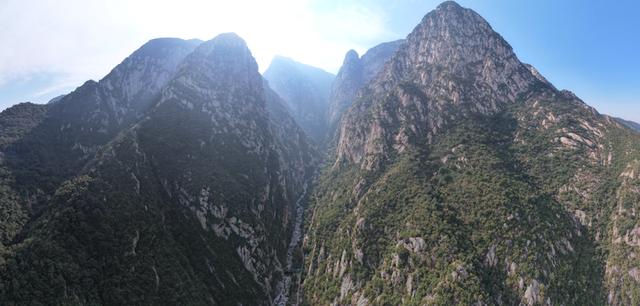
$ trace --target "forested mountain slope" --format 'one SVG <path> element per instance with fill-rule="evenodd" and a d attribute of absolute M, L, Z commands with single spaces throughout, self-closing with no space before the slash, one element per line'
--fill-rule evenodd
<path fill-rule="evenodd" d="M 141 118 L 100 147 L 85 165 L 47 196 L 45 207 L 1 247 L 0 299 L 8 304 L 237 304 L 269 304 L 284 273 L 283 268 L 287 247 L 286 237 L 290 236 L 295 215 L 295 203 L 316 162 L 315 152 L 304 134 L 263 84 L 255 62 L 243 40 L 233 34 L 224 34 L 200 44 L 175 65 L 175 72 L 165 80 L 142 117 L 132 114 L 125 108 L 122 117 L 108 111 L 104 118 Z M 86 92 L 91 93 L 84 101 L 106 101 L 93 95 L 97 89 L 81 88 L 51 106 L 63 108 Z M 127 91 L 117 84 L 108 85 L 124 95 L 112 101 L 126 101 Z M 3 126 L 9 140 L 25 132 Z M 102 132 L 75 127 L 88 136 L 99 137 Z M 30 116 L 37 122 L 42 116 L 36 108 Z M 48 110 L 46 115 L 58 119 L 58 113 Z M 39 128 L 24 123 L 22 130 Z M 147 100 L 135 97 L 136 102 Z M 46 142 L 41 150 L 48 150 Z"/>
<path fill-rule="evenodd" d="M 530 66 L 520 62 L 508 44 L 479 15 L 452 2 L 445 2 L 423 19 L 383 69 L 360 93 L 341 123 L 337 148 L 319 179 L 307 215 L 304 292 L 307 304 L 434 305 L 587 305 L 600 304 L 631 305 L 640 303 L 640 261 L 636 254 L 640 227 L 634 214 L 640 204 L 639 179 L 640 137 L 608 117 L 599 114 L 570 92 L 557 90 Z"/>

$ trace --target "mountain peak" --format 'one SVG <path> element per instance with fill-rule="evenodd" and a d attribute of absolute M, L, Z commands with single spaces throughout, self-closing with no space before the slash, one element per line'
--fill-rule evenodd
<path fill-rule="evenodd" d="M 248 70 L 253 70 L 254 65 L 257 71 L 257 65 L 245 41 L 239 36 L 232 32 L 217 35 L 217 36 L 212 39 L 201 44 L 187 59 L 193 59 L 204 60 L 208 59 L 208 62 L 215 65 L 230 66 L 235 66 L 238 64 L 246 64 L 250 66 Z"/>
<path fill-rule="evenodd" d="M 275 55 L 272 59 L 271 63 L 278 63 L 280 62 L 285 63 L 289 63 L 296 62 L 291 58 L 286 56 L 280 55 Z"/>
<path fill-rule="evenodd" d="M 457 2 L 453 1 L 445 1 L 443 2 L 437 6 L 436 10 L 456 10 L 463 9 Z"/>
<path fill-rule="evenodd" d="M 271 73 L 275 70 L 297 71 L 302 64 L 297 62 L 291 58 L 285 56 L 279 55 L 275 55 L 272 59 L 266 71 L 265 70 L 265 75 Z"/>
<path fill-rule="evenodd" d="M 310 75 L 316 75 L 312 78 L 332 79 L 336 76 L 320 68 L 303 63 L 299 62 L 292 58 L 280 55 L 273 56 L 273 58 L 269 66 L 265 72 L 265 77 L 276 70 L 280 69 L 284 69 L 288 71 L 287 73 L 298 73 Z"/>
<path fill-rule="evenodd" d="M 335 76 L 319 68 L 298 62 L 294 59 L 282 56 L 275 56 L 266 70 L 263 75 L 268 82 L 269 86 L 279 95 L 286 104 L 294 118 L 307 135 L 320 143 L 326 130 L 325 113 L 327 108 L 328 100 L 331 84 Z"/>
<path fill-rule="evenodd" d="M 356 50 L 350 49 L 346 54 L 343 63 L 344 64 L 359 60 L 359 55 Z"/>
<path fill-rule="evenodd" d="M 420 23 L 407 38 L 408 44 L 418 48 L 427 57 L 418 59 L 433 63 L 444 61 L 454 61 L 462 64 L 483 60 L 492 51 L 497 51 L 498 55 L 505 58 L 514 56 L 511 46 L 497 33 L 493 30 L 487 21 L 471 9 L 463 8 L 454 2 L 450 1 L 442 4 L 435 10 L 427 14 Z M 430 49 L 421 49 L 428 46 Z"/>
<path fill-rule="evenodd" d="M 178 38 L 173 38 L 167 37 L 165 38 L 156 38 L 148 41 L 135 51 L 123 61 L 122 66 L 117 67 L 112 71 L 112 75 L 119 68 L 123 68 L 123 66 L 132 65 L 140 64 L 138 62 L 154 60 L 162 64 L 169 62 L 173 65 L 177 65 L 180 60 L 199 45 L 203 42 L 197 39 L 185 40 Z M 180 53 L 181 55 L 173 61 L 174 53 Z M 104 79 L 110 79 L 109 75 Z"/>
<path fill-rule="evenodd" d="M 261 77 L 258 71 L 258 66 L 244 40 L 234 33 L 223 33 L 203 43 L 187 56 L 181 64 L 176 75 L 163 92 L 162 101 L 172 100 L 171 95 L 179 96 L 191 94 L 184 90 L 188 88 L 202 91 L 197 103 L 207 103 L 208 107 L 215 108 L 220 106 L 221 101 L 227 103 L 257 104 L 263 104 L 264 101 L 259 101 L 253 98 L 261 95 L 263 90 Z M 242 94 L 253 99 L 244 99 L 238 98 Z M 196 103 L 191 104 L 187 103 L 187 108 L 192 108 Z M 178 103 L 184 103 L 181 99 Z"/>
<path fill-rule="evenodd" d="M 186 40 L 178 38 L 168 37 L 161 37 L 159 38 L 155 38 L 150 40 L 139 48 L 136 52 L 166 47 L 174 47 L 179 46 L 184 44 L 197 46 L 199 44 L 203 41 L 196 39 Z"/>
<path fill-rule="evenodd" d="M 382 43 L 369 49 L 360 57 L 355 50 L 349 50 L 345 56 L 342 66 L 332 86 L 330 99 L 331 101 L 328 118 L 330 129 L 328 137 L 328 141 L 332 141 L 339 121 L 343 113 L 353 102 L 356 97 L 358 90 L 372 79 L 379 73 L 404 40 L 397 40 L 395 41 Z"/>
<path fill-rule="evenodd" d="M 535 88 L 554 89 L 518 59 L 511 47 L 482 17 L 470 9 L 460 7 L 454 2 L 445 2 L 425 16 L 384 66 L 383 70 L 359 93 L 360 97 L 346 115 L 342 123 L 338 152 L 338 161 L 347 160 L 360 164 L 365 168 L 373 168 L 392 151 L 400 152 L 417 142 L 427 142 L 449 123 L 472 114 L 492 114 L 517 101 L 523 95 Z M 369 111 L 383 109 L 393 116 L 382 113 L 377 116 L 388 122 L 370 122 L 365 116 Z M 394 101 L 383 106 L 381 101 Z M 422 110 L 419 114 L 408 109 Z"/>
<path fill-rule="evenodd" d="M 447 82 L 453 78 L 462 78 L 468 80 L 458 85 L 463 86 L 475 83 L 486 83 L 487 90 L 480 92 L 483 96 L 490 92 L 489 108 L 494 109 L 499 102 L 513 102 L 518 94 L 528 89 L 532 83 L 542 79 L 533 75 L 531 70 L 519 61 L 512 48 L 499 34 L 494 31 L 487 21 L 471 9 L 461 7 L 455 2 L 450 1 L 440 4 L 436 10 L 429 12 L 407 37 L 393 57 L 391 62 L 370 86 L 375 91 L 376 86 L 385 91 L 389 84 L 408 80 L 426 89 L 437 87 L 436 82 Z M 500 88 L 509 88 L 509 93 L 498 92 Z M 459 93 L 467 92 L 459 88 Z"/>
<path fill-rule="evenodd" d="M 131 121 L 138 117 L 151 106 L 158 92 L 170 81 L 184 58 L 203 42 L 195 39 L 185 40 L 177 38 L 157 38 L 149 41 L 136 50 L 99 82 L 102 91 L 114 101 L 119 103 L 109 103 L 110 110 L 113 114 L 114 119 L 120 123 Z"/>
<path fill-rule="evenodd" d="M 342 63 L 341 71 L 346 70 L 361 70 L 361 59 L 359 55 L 355 50 L 351 49 L 346 54 L 343 60 L 343 65 Z M 342 74 L 339 71 L 338 75 Z"/>
<path fill-rule="evenodd" d="M 227 33 L 223 33 L 218 35 L 209 41 L 207 43 L 219 45 L 221 46 L 238 47 L 248 48 L 245 41 L 240 36 L 233 32 L 229 32 Z"/>

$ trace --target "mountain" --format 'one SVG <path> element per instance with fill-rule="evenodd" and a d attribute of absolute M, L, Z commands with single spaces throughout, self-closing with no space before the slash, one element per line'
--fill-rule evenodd
<path fill-rule="evenodd" d="M 331 91 L 329 99 L 330 102 L 328 120 L 329 127 L 328 138 L 333 137 L 337 128 L 339 120 L 345 111 L 353 102 L 356 98 L 357 92 L 383 69 L 384 65 L 394 54 L 404 40 L 398 40 L 390 42 L 382 43 L 370 49 L 361 57 L 353 50 L 348 51 L 344 59 L 343 64 L 331 86 Z"/>
<path fill-rule="evenodd" d="M 640 260 L 636 254 L 640 230 L 635 213 L 640 204 L 640 137 L 607 116 L 602 116 L 569 91 L 559 91 L 530 66 L 519 61 L 509 44 L 477 13 L 448 0 L 426 15 L 375 77 L 357 92 L 357 98 L 341 119 L 336 147 L 315 185 L 305 220 L 303 293 L 308 305 L 604 305 L 632 305 L 640 303 Z M 345 63 L 358 57 L 351 52 Z"/>
<path fill-rule="evenodd" d="M 299 202 L 317 159 L 309 140 L 286 111 L 278 97 L 266 87 L 255 62 L 244 41 L 234 34 L 222 34 L 207 42 L 171 40 L 152 41 L 128 58 L 100 82 L 88 82 L 55 104 L 40 106 L 22 104 L 4 111 L 0 116 L 4 157 L 12 153 L 12 147 L 28 138 L 29 149 L 49 154 L 68 153 L 79 147 L 84 154 L 65 157 L 79 164 L 61 163 L 55 166 L 73 164 L 61 177 L 49 178 L 47 172 L 38 173 L 49 185 L 43 188 L 39 180 L 29 186 L 42 192 L 42 208 L 35 213 L 3 212 L 3 239 L 0 250 L 0 300 L 8 304 L 243 304 L 247 305 L 268 304 L 282 291 L 288 248 L 288 237 L 293 237 Z M 10 191 L 4 194 L 2 207 L 18 209 L 28 204 L 20 202 L 20 185 L 12 183 L 16 169 L 10 163 L 3 173 L 7 183 L 0 186 Z M 33 133 L 53 125 L 52 134 Z M 70 148 L 64 147 L 66 139 L 77 142 Z M 50 135 L 58 137 L 55 142 L 41 138 Z M 5 226 L 11 218 L 17 226 Z M 14 159 L 31 157 L 14 155 Z"/>
<path fill-rule="evenodd" d="M 405 39 L 378 45 L 361 56 L 350 50 L 335 80 L 329 73 L 278 56 L 263 76 L 244 40 L 231 32 L 206 41 L 165 38 L 150 40 L 99 81 L 90 81 L 49 104 L 20 103 L 0 113 L 0 305 L 568 305 L 640 305 L 640 221 L 640 135 L 618 119 L 602 115 L 568 90 L 559 90 L 531 65 L 521 62 L 509 44 L 477 13 L 448 0 L 426 15 Z"/>
<path fill-rule="evenodd" d="M 269 86 L 283 99 L 296 121 L 307 134 L 319 144 L 323 139 L 327 130 L 326 121 L 326 117 L 328 105 L 328 99 L 331 83 L 335 76 L 318 68 L 303 64 L 282 56 L 275 56 L 269 67 L 264 73 L 264 78 L 269 82 Z"/>
<path fill-rule="evenodd" d="M 61 94 L 63 95 L 59 95 L 51 99 L 46 103 L 48 104 L 53 104 L 59 102 L 63 97 L 64 99 L 65 94 Z"/>
<path fill-rule="evenodd" d="M 17 190 L 20 186 L 16 184 L 14 177 L 6 166 L 6 149 L 13 143 L 20 140 L 36 128 L 46 115 L 47 106 L 29 103 L 21 103 L 7 109 L 0 113 L 0 149 L 2 153 L 0 155 L 0 250 L 4 244 L 10 243 L 28 221 L 30 216 L 29 194 L 20 194 Z"/>
<path fill-rule="evenodd" d="M 615 120 L 631 129 L 635 131 L 640 132 L 640 124 L 632 121 L 627 120 L 620 118 L 614 118 Z"/>
<path fill-rule="evenodd" d="M 198 45 L 199 41 L 186 41 L 178 39 L 167 38 L 153 40 L 147 43 L 125 60 L 99 82 L 89 81 L 57 102 L 45 105 L 46 115 L 39 118 L 39 122 L 27 134 L 3 148 L 4 159 L 0 163 L 0 167 L 11 173 L 14 181 L 12 188 L 26 200 L 24 206 L 28 207 L 32 214 L 37 214 L 39 209 L 61 182 L 76 174 L 101 146 L 107 143 L 121 131 L 134 123 L 149 106 L 151 100 L 155 98 L 177 68 L 178 64 Z"/>

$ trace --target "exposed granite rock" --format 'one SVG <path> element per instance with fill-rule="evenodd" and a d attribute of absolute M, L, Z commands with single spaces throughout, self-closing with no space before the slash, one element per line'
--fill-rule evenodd
<path fill-rule="evenodd" d="M 558 90 L 533 67 L 519 61 L 508 44 L 479 15 L 448 0 L 426 16 L 375 77 L 356 93 L 358 97 L 340 121 L 336 158 L 319 180 L 308 220 L 308 244 L 322 246 L 323 255 L 330 263 L 317 261 L 317 248 L 310 249 L 305 265 L 315 269 L 304 281 L 305 295 L 311 303 L 351 303 L 338 293 L 341 281 L 331 276 L 346 245 L 357 263 L 344 271 L 357 286 L 351 291 L 377 304 L 555 305 L 594 304 L 628 305 L 637 303 L 640 232 L 637 217 L 640 138 L 612 118 L 600 114 L 568 90 Z M 356 53 L 350 53 L 344 63 L 355 63 Z M 352 64 L 346 67 L 363 68 Z"/>
<path fill-rule="evenodd" d="M 540 285 L 538 281 L 534 279 L 531 282 L 527 288 L 524 295 L 524 301 L 526 305 L 530 305 L 530 306 L 538 304 L 542 304 L 542 299 L 540 295 Z"/>
<path fill-rule="evenodd" d="M 385 64 L 395 53 L 404 40 L 398 40 L 390 42 L 382 43 L 370 49 L 361 57 L 353 50 L 348 51 L 344 59 L 343 64 L 331 87 L 330 103 L 328 119 L 329 128 L 327 141 L 332 141 L 340 120 L 344 112 L 350 107 L 357 97 L 357 92 L 377 75 L 383 69 Z"/>
<path fill-rule="evenodd" d="M 491 114 L 516 101 L 523 94 L 537 86 L 549 86 L 531 73 L 531 69 L 517 59 L 511 47 L 499 34 L 495 33 L 486 21 L 473 11 L 461 8 L 457 4 L 445 3 L 426 16 L 407 38 L 381 73 L 362 90 L 362 96 L 346 115 L 341 125 L 340 139 L 338 145 L 338 163 L 346 162 L 359 164 L 368 169 L 375 167 L 391 153 L 405 150 L 414 144 L 428 143 L 435 134 L 457 118 L 477 114 Z"/>

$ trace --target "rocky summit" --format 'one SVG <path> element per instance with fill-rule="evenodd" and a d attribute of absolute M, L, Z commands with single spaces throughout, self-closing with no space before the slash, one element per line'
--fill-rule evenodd
<path fill-rule="evenodd" d="M 207 41 L 161 38 L 146 43 L 99 81 L 90 81 L 45 105 L 22 103 L 0 112 L 0 305 L 556 305 L 640 305 L 640 222 L 640 137 L 633 123 L 601 114 L 568 90 L 559 90 L 531 65 L 521 62 L 509 44 L 477 13 L 448 0 L 426 15 L 405 39 L 379 44 L 362 55 L 349 50 L 337 75 L 278 56 L 262 76 L 245 40 L 230 32 Z"/>
<path fill-rule="evenodd" d="M 354 101 L 358 92 L 362 86 L 367 83 L 380 72 L 386 63 L 404 41 L 405 40 L 397 40 L 397 41 L 382 43 L 370 49 L 361 57 L 353 50 L 348 51 L 345 57 L 341 68 L 332 84 L 330 98 L 328 119 L 329 128 L 326 141 L 331 144 L 342 115 Z"/>

